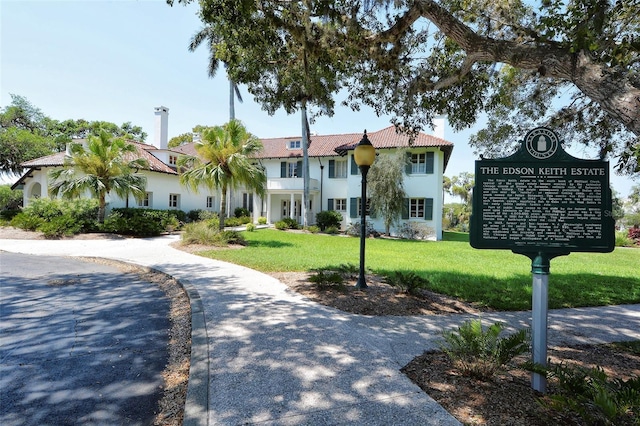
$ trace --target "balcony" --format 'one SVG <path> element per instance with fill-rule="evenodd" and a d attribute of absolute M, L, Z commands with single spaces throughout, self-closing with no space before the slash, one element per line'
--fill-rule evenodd
<path fill-rule="evenodd" d="M 267 181 L 267 191 L 303 191 L 303 178 L 269 178 Z M 309 191 L 319 191 L 319 181 L 316 179 L 309 179 Z"/>

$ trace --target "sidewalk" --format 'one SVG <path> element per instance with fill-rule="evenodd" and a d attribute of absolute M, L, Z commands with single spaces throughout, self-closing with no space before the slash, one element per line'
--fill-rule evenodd
<path fill-rule="evenodd" d="M 425 349 L 434 349 L 442 329 L 455 327 L 471 317 L 466 315 L 399 317 L 374 317 L 349 314 L 317 304 L 293 292 L 272 277 L 243 267 L 188 254 L 168 246 L 177 236 L 148 239 L 102 240 L 0 240 L 0 250 L 34 254 L 104 257 L 147 266 L 172 275 L 184 283 L 192 296 L 193 336 L 192 371 L 185 424 L 237 425 L 241 424 L 314 425 L 358 424 L 363 425 L 458 425 L 457 421 L 398 370 Z M 549 311 L 549 344 L 566 343 L 594 343 L 640 339 L 640 305 L 557 310 Z M 515 328 L 529 326 L 530 311 L 483 314 L 486 321 L 501 321 Z"/>

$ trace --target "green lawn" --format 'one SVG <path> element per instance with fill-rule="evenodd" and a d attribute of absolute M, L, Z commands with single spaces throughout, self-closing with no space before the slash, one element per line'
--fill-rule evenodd
<path fill-rule="evenodd" d="M 431 290 L 458 297 L 469 302 L 501 310 L 522 310 L 531 308 L 531 262 L 527 257 L 504 250 L 476 250 L 469 246 L 467 233 L 445 233 L 445 241 L 432 242 L 380 239 L 366 239 L 366 267 L 375 273 L 383 274 L 395 271 L 412 271 L 428 279 Z M 612 253 L 575 253 L 552 260 L 549 281 L 549 308 L 607 305 L 611 304 L 640 303 L 640 249 L 618 248 Z M 243 233 L 249 244 L 243 250 L 218 250 L 198 253 L 205 256 L 242 265 L 265 272 L 278 271 L 303 271 L 349 263 L 357 265 L 359 261 L 359 238 L 318 234 L 294 233 L 265 229 L 254 232 Z"/>

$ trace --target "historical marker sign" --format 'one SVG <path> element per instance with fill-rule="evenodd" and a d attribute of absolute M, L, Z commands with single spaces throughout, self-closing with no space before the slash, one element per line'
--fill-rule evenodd
<path fill-rule="evenodd" d="M 615 242 L 611 192 L 609 186 L 609 166 L 607 161 L 578 159 L 565 152 L 556 133 L 547 128 L 536 128 L 528 133 L 517 152 L 507 158 L 476 161 L 470 239 L 471 247 L 483 249 L 509 249 L 522 254 L 529 252 L 566 253 L 574 251 L 591 252 L 611 252 L 614 248 Z"/>

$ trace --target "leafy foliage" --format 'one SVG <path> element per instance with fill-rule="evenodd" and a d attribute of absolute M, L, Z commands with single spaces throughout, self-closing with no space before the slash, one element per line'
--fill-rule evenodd
<path fill-rule="evenodd" d="M 90 232 L 98 229 L 98 224 L 96 220 L 96 214 L 98 210 L 98 202 L 94 199 L 60 200 L 55 199 L 42 198 L 32 200 L 22 211 L 12 219 L 11 224 L 16 227 L 32 231 L 41 231 L 49 238 L 59 237 L 63 235 L 71 235 L 83 232 Z"/>
<path fill-rule="evenodd" d="M 228 189 L 242 185 L 255 192 L 260 196 L 264 194 L 266 183 L 266 176 L 263 169 L 251 162 L 251 156 L 262 149 L 262 145 L 258 138 L 248 132 L 244 126 L 238 120 L 233 120 L 222 126 L 217 126 L 205 130 L 200 141 L 194 145 L 198 156 L 185 156 L 180 158 L 178 165 L 183 171 L 180 175 L 180 183 L 196 191 L 202 186 L 212 189 L 221 188 L 221 201 L 219 229 L 223 230 L 226 213 L 226 199 Z"/>
<path fill-rule="evenodd" d="M 470 141 L 478 151 L 490 157 L 509 152 L 527 130 L 537 125 L 548 125 L 558 130 L 567 144 L 580 144 L 597 150 L 600 156 L 617 156 L 619 171 L 631 174 L 640 172 L 639 114 L 640 78 L 639 44 L 640 20 L 637 0 L 592 0 L 527 2 L 520 0 L 427 0 L 415 2 L 373 0 L 361 2 L 320 0 L 311 2 L 200 0 L 201 16 L 213 33 L 210 47 L 216 58 L 225 62 L 233 81 L 247 84 L 250 92 L 270 113 L 282 106 L 288 113 L 297 108 L 301 99 L 309 99 L 324 113 L 332 115 L 334 102 L 331 96 L 343 88 L 348 94 L 345 103 L 357 111 L 364 103 L 381 115 L 390 115 L 401 130 L 412 133 L 431 124 L 435 115 L 447 115 L 450 124 L 456 131 L 470 126 L 484 113 L 489 124 Z M 177 0 L 183 4 L 195 0 Z"/>
<path fill-rule="evenodd" d="M 407 153 L 403 150 L 398 150 L 395 154 L 390 154 L 380 155 L 373 164 L 369 173 L 368 179 L 368 189 L 371 202 L 371 209 L 383 218 L 383 222 L 385 227 L 385 233 L 389 236 L 391 226 L 397 222 L 402 213 L 406 196 L 404 189 L 404 172 L 407 161 Z"/>
<path fill-rule="evenodd" d="M 86 145 L 76 143 L 71 145 L 69 157 L 65 158 L 65 167 L 58 169 L 54 169 L 49 172 L 50 181 L 49 192 L 53 195 L 60 195 L 67 198 L 80 197 L 85 191 L 89 191 L 98 199 L 99 205 L 97 216 L 100 223 L 104 221 L 106 206 L 106 197 L 112 191 L 123 199 L 132 194 L 138 199 L 145 195 L 146 177 L 136 171 L 149 167 L 147 160 L 137 156 L 137 149 L 131 144 L 120 138 L 114 138 L 104 131 L 98 136 L 89 138 Z"/>
<path fill-rule="evenodd" d="M 176 230 L 186 219 L 186 213 L 179 210 L 164 210 L 150 209 L 128 208 L 117 208 L 112 210 L 111 214 L 106 218 L 102 227 L 105 232 L 109 232 L 127 235 L 142 236 L 146 237 L 159 235 L 164 232 Z"/>
<path fill-rule="evenodd" d="M 246 240 L 239 232 L 226 230 L 221 232 L 217 227 L 217 223 L 212 223 L 205 221 L 200 221 L 187 224 L 184 227 L 181 239 L 184 244 L 198 244 L 216 246 L 225 246 L 232 244 L 246 245 Z"/>
<path fill-rule="evenodd" d="M 326 211 L 322 211 L 316 214 L 316 223 L 319 227 L 321 231 L 325 231 L 328 227 L 335 227 L 339 228 L 343 219 L 342 213 L 334 210 L 328 210 Z"/>
<path fill-rule="evenodd" d="M 386 275 L 384 280 L 386 283 L 399 289 L 404 293 L 414 295 L 418 294 L 420 289 L 427 287 L 429 283 L 428 279 L 424 278 L 412 271 L 407 272 L 399 271 L 395 271 Z"/>
<path fill-rule="evenodd" d="M 119 126 L 111 122 L 97 121 L 75 120 L 71 119 L 63 121 L 54 120 L 48 117 L 39 109 L 22 96 L 11 94 L 12 103 L 0 110 L 0 150 L 3 154 L 0 158 L 0 171 L 15 173 L 21 172 L 23 162 L 64 150 L 66 144 L 71 142 L 75 138 L 86 138 L 99 135 L 103 131 L 115 137 L 123 137 L 131 140 L 144 141 L 146 134 L 141 127 L 132 125 L 129 121 Z"/>
<path fill-rule="evenodd" d="M 489 380 L 499 368 L 515 357 L 529 351 L 529 344 L 530 332 L 526 329 L 522 329 L 506 337 L 499 337 L 505 327 L 500 323 L 494 323 L 485 330 L 480 319 L 466 321 L 455 331 L 444 331 L 442 335 L 444 340 L 441 346 L 442 350 L 457 364 L 463 374 L 483 380 Z"/>
<path fill-rule="evenodd" d="M 564 364 L 552 366 L 547 375 L 558 384 L 558 392 L 541 399 L 542 404 L 553 408 L 569 417 L 576 412 L 582 420 L 591 425 L 635 425 L 640 415 L 640 377 L 634 377 L 627 380 L 617 379 L 611 380 L 601 367 L 588 369 Z"/>
<path fill-rule="evenodd" d="M 12 190 L 10 185 L 0 185 L 0 211 L 5 210 L 10 210 L 15 209 L 22 204 L 23 198 L 23 190 Z"/>

